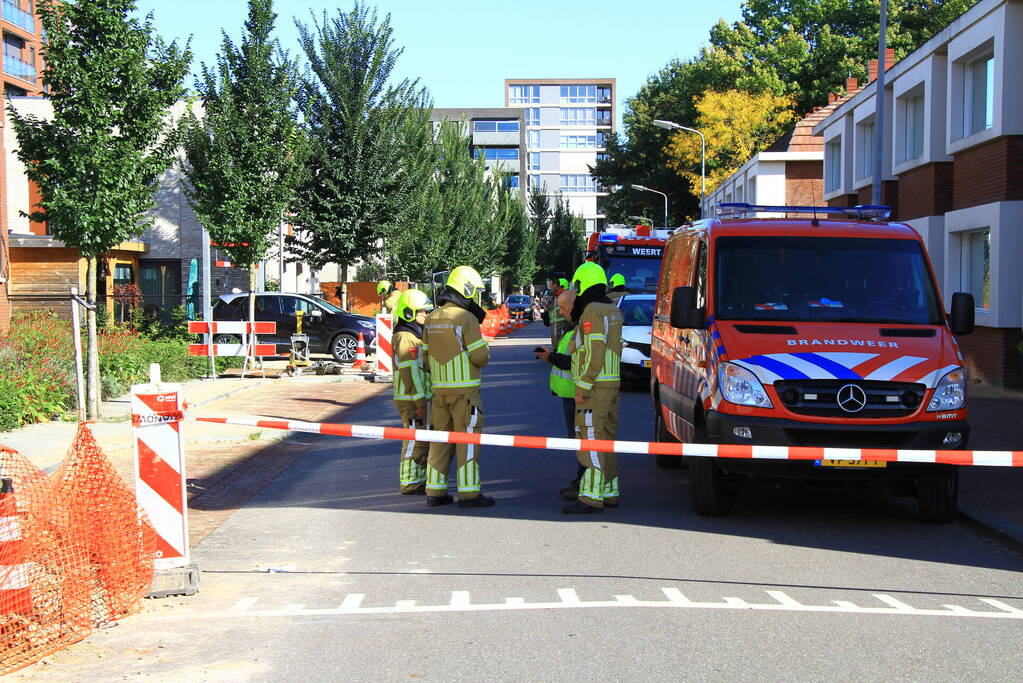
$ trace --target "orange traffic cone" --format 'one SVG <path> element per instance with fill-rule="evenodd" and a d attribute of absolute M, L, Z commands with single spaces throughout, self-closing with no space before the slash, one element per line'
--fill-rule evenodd
<path fill-rule="evenodd" d="M 355 369 L 363 367 L 367 362 L 363 335 L 360 331 L 358 337 L 355 362 L 353 363 L 352 368 Z"/>
<path fill-rule="evenodd" d="M 12 479 L 3 477 L 0 489 L 0 614 L 26 614 L 31 612 L 32 608 L 31 588 L 28 575 L 28 566 L 25 562 L 24 549 Z"/>

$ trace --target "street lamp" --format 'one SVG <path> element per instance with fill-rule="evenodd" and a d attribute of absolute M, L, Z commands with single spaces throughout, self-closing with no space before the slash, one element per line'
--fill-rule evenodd
<path fill-rule="evenodd" d="M 651 192 L 659 194 L 664 197 L 664 227 L 668 228 L 668 201 L 667 196 L 665 193 L 637 184 L 633 184 L 631 187 L 638 190 Z"/>
<path fill-rule="evenodd" d="M 705 179 L 706 143 L 704 135 L 699 131 L 670 121 L 662 120 L 653 120 L 653 124 L 658 127 L 669 130 L 683 130 L 694 133 L 700 136 L 701 140 L 701 219 L 704 215 Z"/>

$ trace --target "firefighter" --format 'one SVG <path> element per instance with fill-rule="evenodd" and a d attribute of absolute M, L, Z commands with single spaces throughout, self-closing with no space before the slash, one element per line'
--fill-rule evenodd
<path fill-rule="evenodd" d="M 608 293 L 608 297 L 613 303 L 617 304 L 618 300 L 627 293 L 625 276 L 619 273 L 611 275 L 610 282 L 610 289 Z"/>
<path fill-rule="evenodd" d="M 429 402 L 433 395 L 430 378 L 425 370 L 421 351 L 423 328 L 427 315 L 434 307 L 428 296 L 422 291 L 415 289 L 406 289 L 398 298 L 395 313 L 396 322 L 392 338 L 394 378 L 393 385 L 394 402 L 404 428 L 415 429 L 425 429 L 427 425 Z M 402 442 L 400 473 L 400 492 L 404 495 L 425 495 L 425 478 L 429 443 L 408 440 Z"/>
<path fill-rule="evenodd" d="M 537 358 L 552 364 L 549 381 L 550 391 L 561 399 L 565 422 L 567 438 L 576 438 L 575 417 L 575 389 L 571 371 L 571 358 L 568 354 L 568 347 L 572 337 L 574 328 L 570 316 L 576 296 L 574 291 L 570 289 L 563 292 L 557 299 L 557 305 L 562 316 L 568 323 L 568 329 L 558 342 L 556 349 L 541 349 L 536 352 Z M 578 490 L 578 485 L 585 468 L 579 465 L 575 477 L 569 486 L 560 490 L 563 496 L 569 495 L 569 500 L 574 500 Z"/>
<path fill-rule="evenodd" d="M 435 430 L 481 433 L 483 425 L 483 408 L 480 394 L 481 370 L 489 362 L 489 349 L 479 330 L 485 314 L 479 303 L 484 282 L 477 271 L 467 266 L 458 266 L 450 272 L 446 284 L 437 298 L 438 307 L 427 316 L 423 336 L 423 351 L 428 360 L 434 393 L 431 421 Z M 426 487 L 427 505 L 431 507 L 453 503 L 453 498 L 448 493 L 448 475 L 452 454 L 457 456 L 457 483 L 459 507 L 468 508 L 494 505 L 494 499 L 481 493 L 478 462 L 479 446 L 471 444 L 432 443 L 429 449 Z"/>
<path fill-rule="evenodd" d="M 602 267 L 593 262 L 586 262 L 577 269 L 571 281 L 577 294 L 570 317 L 576 322 L 576 328 L 569 345 L 572 375 L 575 387 L 575 422 L 578 438 L 585 439 L 614 440 L 616 434 L 619 408 L 619 378 L 623 321 L 620 311 L 607 297 L 607 276 Z M 605 506 L 616 507 L 620 498 L 616 454 L 582 450 L 577 452 L 577 460 L 586 469 L 580 481 L 576 500 L 561 509 L 565 514 L 580 514 L 601 512 Z"/>
<path fill-rule="evenodd" d="M 556 346 L 558 342 L 564 334 L 568 326 L 564 318 L 558 309 L 556 302 L 561 293 L 570 287 L 568 281 L 563 278 L 557 278 L 551 277 L 549 280 L 549 286 L 552 290 L 548 307 L 547 318 L 543 321 L 550 326 L 551 345 Z"/>
<path fill-rule="evenodd" d="M 380 300 L 381 312 L 383 314 L 393 313 L 397 305 L 400 293 L 390 281 L 384 280 L 378 282 L 377 289 L 378 296 Z"/>

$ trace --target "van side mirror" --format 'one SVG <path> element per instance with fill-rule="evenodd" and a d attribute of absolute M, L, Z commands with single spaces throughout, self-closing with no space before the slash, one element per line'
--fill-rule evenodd
<path fill-rule="evenodd" d="M 695 307 L 696 295 L 695 288 L 688 286 L 676 287 L 671 299 L 670 323 L 673 327 L 681 329 L 701 329 L 706 326 L 705 309 Z"/>
<path fill-rule="evenodd" d="M 951 311 L 949 318 L 949 326 L 952 333 L 958 336 L 972 334 L 975 324 L 975 300 L 971 293 L 958 292 L 953 294 L 952 298 Z"/>

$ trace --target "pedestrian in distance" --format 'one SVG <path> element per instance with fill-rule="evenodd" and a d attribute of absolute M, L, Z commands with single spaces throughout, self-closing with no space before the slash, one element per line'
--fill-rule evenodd
<path fill-rule="evenodd" d="M 550 302 L 548 306 L 547 317 L 544 321 L 550 328 L 551 346 L 556 346 L 559 340 L 563 335 L 567 328 L 567 323 L 559 311 L 556 302 L 561 293 L 569 288 L 569 282 L 563 278 L 557 278 L 553 276 L 548 279 L 548 285 L 551 289 Z"/>
<path fill-rule="evenodd" d="M 626 281 L 624 275 L 617 273 L 611 276 L 610 281 L 610 289 L 608 293 L 608 297 L 613 303 L 617 304 L 618 300 L 629 292 L 626 287 Z"/>
<path fill-rule="evenodd" d="M 569 344 L 572 376 L 575 389 L 575 423 L 579 439 L 615 440 L 619 408 L 620 368 L 623 318 L 619 310 L 607 297 L 607 276 L 602 267 L 592 261 L 578 267 L 571 281 L 577 293 L 570 318 L 576 322 L 576 328 Z M 585 468 L 574 501 L 561 509 L 566 514 L 602 513 L 604 507 L 617 507 L 619 500 L 619 483 L 616 453 L 581 450 L 577 452 L 578 463 Z M 573 497 L 570 490 L 566 497 Z"/>
<path fill-rule="evenodd" d="M 483 287 L 483 280 L 477 271 L 467 266 L 458 266 L 450 272 L 445 286 L 437 298 L 438 307 L 427 316 L 423 334 L 423 350 L 429 364 L 434 394 L 431 417 L 434 430 L 481 433 L 483 425 L 483 407 L 480 394 L 481 370 L 489 362 L 489 348 L 479 332 L 485 314 L 479 303 Z M 427 505 L 431 507 L 453 503 L 453 498 L 448 492 L 448 473 L 453 453 L 457 459 L 458 507 L 470 508 L 494 505 L 494 499 L 481 493 L 479 466 L 479 447 L 474 444 L 432 443 L 429 450 L 426 487 Z"/>
<path fill-rule="evenodd" d="M 423 328 L 427 315 L 434 307 L 428 296 L 418 289 L 408 289 L 401 293 L 396 304 L 395 315 L 396 322 L 392 339 L 394 377 L 393 384 L 393 398 L 403 427 L 410 429 L 426 429 L 428 424 L 429 403 L 433 396 L 430 377 L 425 368 L 422 350 Z M 402 441 L 399 477 L 401 495 L 424 495 L 429 443 L 412 440 Z"/>
<path fill-rule="evenodd" d="M 571 319 L 571 311 L 576 298 L 575 292 L 569 289 L 561 293 L 557 300 L 557 305 L 562 317 L 568 322 L 568 328 L 554 349 L 539 347 L 535 348 L 536 357 L 551 364 L 549 383 L 551 393 L 561 398 L 567 438 L 576 438 L 575 415 L 575 388 L 571 372 L 571 358 L 567 350 L 573 334 L 574 326 Z M 586 469 L 579 465 L 575 478 L 568 487 L 562 490 L 562 496 L 571 491 L 577 492 L 580 479 Z"/>

